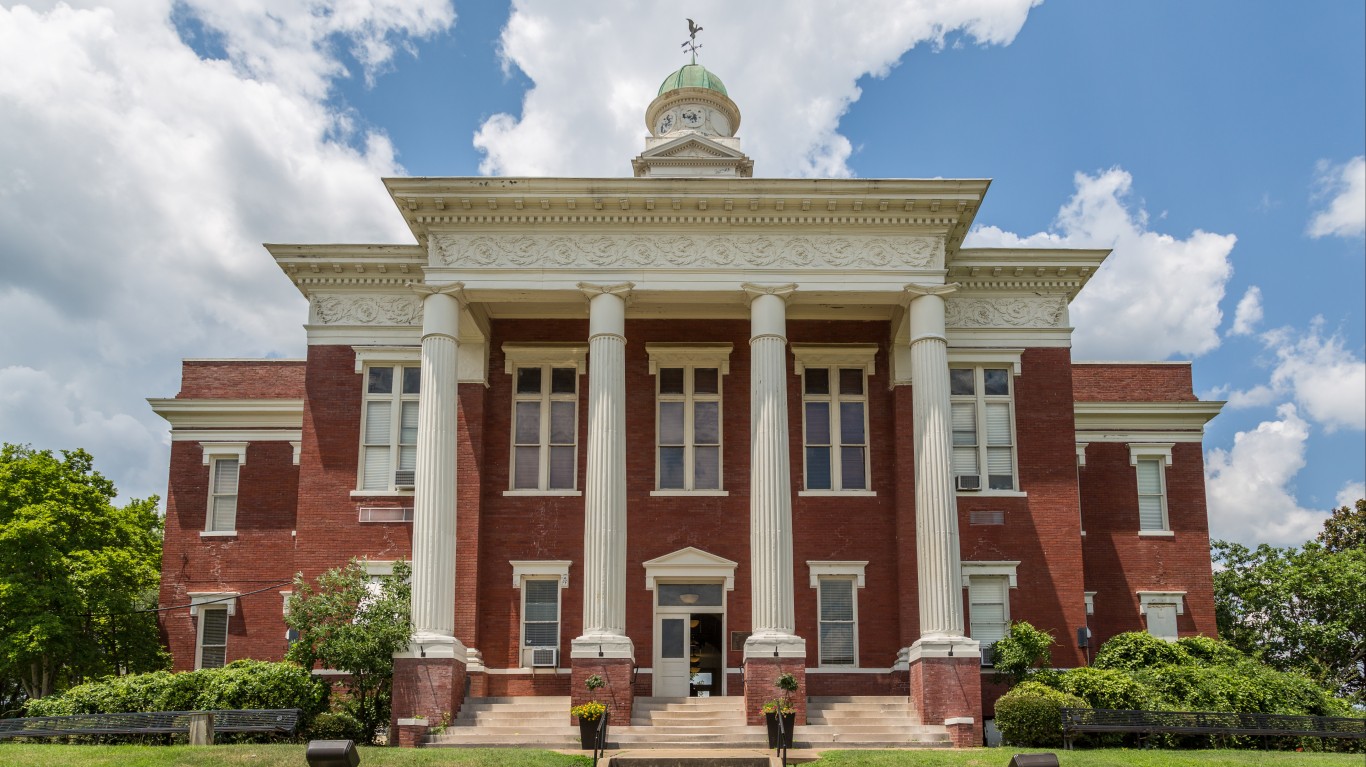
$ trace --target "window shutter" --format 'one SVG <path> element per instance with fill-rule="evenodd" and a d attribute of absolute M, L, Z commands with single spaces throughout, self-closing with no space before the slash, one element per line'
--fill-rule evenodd
<path fill-rule="evenodd" d="M 240 466 L 237 458 L 226 458 L 214 460 L 214 482 L 211 515 L 209 530 L 216 531 L 230 531 L 235 529 L 235 516 Z"/>
<path fill-rule="evenodd" d="M 1162 468 L 1159 460 L 1138 460 L 1137 466 L 1139 513 L 1140 530 L 1162 530 L 1166 529 L 1163 519 L 1162 508 L 1163 493 L 1162 478 Z"/>
<path fill-rule="evenodd" d="M 201 649 L 201 668 L 222 668 L 225 664 L 228 616 L 227 611 L 223 609 L 201 609 L 199 618 L 202 622 Z"/>
<path fill-rule="evenodd" d="M 984 646 L 989 645 L 1005 637 L 1008 629 L 1008 616 L 1006 605 L 1008 590 L 1007 578 L 999 576 L 972 576 L 970 580 L 969 590 L 971 626 L 970 635 Z"/>
<path fill-rule="evenodd" d="M 820 610 L 820 663 L 832 665 L 855 665 L 854 628 L 854 584 L 852 580 L 833 578 L 822 578 L 819 582 Z"/>

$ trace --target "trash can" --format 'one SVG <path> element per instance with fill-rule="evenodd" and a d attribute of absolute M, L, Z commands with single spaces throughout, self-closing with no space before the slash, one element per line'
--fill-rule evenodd
<path fill-rule="evenodd" d="M 357 767 L 359 763 L 359 755 L 352 740 L 313 740 L 308 743 L 306 753 L 307 766 L 312 767 Z"/>
<path fill-rule="evenodd" d="M 1059 760 L 1055 753 L 1044 753 L 1042 754 L 1018 754 L 1014 755 L 1007 767 L 1059 767 Z"/>

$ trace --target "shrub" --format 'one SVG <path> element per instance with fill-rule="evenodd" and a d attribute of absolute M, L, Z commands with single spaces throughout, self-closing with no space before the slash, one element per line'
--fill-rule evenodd
<path fill-rule="evenodd" d="M 1060 709 L 1066 707 L 1085 707 L 1087 703 L 1079 698 L 1034 681 L 1026 681 L 1017 685 L 996 702 L 995 724 L 1007 742 L 1015 745 L 1037 747 L 1054 747 L 1062 743 L 1062 723 Z"/>
<path fill-rule="evenodd" d="M 1046 680 L 1041 680 L 1049 686 L 1082 699 L 1091 708 L 1131 710 L 1150 710 L 1158 707 L 1162 696 L 1154 689 L 1136 679 L 1128 672 L 1111 669 L 1102 669 L 1091 667 L 1083 667 L 1052 675 Z"/>
<path fill-rule="evenodd" d="M 1184 665 L 1190 661 L 1190 657 L 1184 648 L 1178 644 L 1168 642 L 1145 632 L 1130 632 L 1117 635 L 1106 641 L 1097 654 L 1092 665 L 1097 668 L 1133 671 L 1167 665 Z"/>
<path fill-rule="evenodd" d="M 1018 683 L 1027 677 L 1031 669 L 1037 666 L 1047 668 L 1051 663 L 1051 646 L 1056 643 L 1052 634 L 1035 628 L 1030 623 L 1021 621 L 1012 624 L 1006 636 L 993 645 L 993 661 L 996 672 L 1010 679 L 1012 683 Z"/>
<path fill-rule="evenodd" d="M 1182 648 L 1191 659 L 1198 663 L 1206 665 L 1237 665 L 1249 660 L 1249 657 L 1239 650 L 1214 638 L 1203 636 L 1191 636 L 1180 639 L 1176 644 Z"/>
<path fill-rule="evenodd" d="M 324 712 L 315 717 L 308 731 L 308 738 L 313 739 L 348 740 L 359 742 L 364 740 L 364 729 L 362 723 L 354 716 L 345 712 Z"/>

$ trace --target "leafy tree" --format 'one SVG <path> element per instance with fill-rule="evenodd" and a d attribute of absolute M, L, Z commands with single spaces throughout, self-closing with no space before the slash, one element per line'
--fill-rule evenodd
<path fill-rule="evenodd" d="M 1336 511 L 1317 540 L 1296 548 L 1278 548 L 1263 544 L 1255 549 L 1218 540 L 1211 545 L 1217 566 L 1214 578 L 1218 630 L 1226 642 L 1282 671 L 1299 671 L 1359 705 L 1366 705 L 1366 525 L 1366 501 L 1358 501 L 1354 510 L 1344 507 Z"/>
<path fill-rule="evenodd" d="M 60 459 L 49 452 L 6 443 L 0 449 L 0 679 L 17 681 L 25 696 L 35 700 L 88 678 L 152 670 L 168 665 L 153 613 L 136 612 L 156 605 L 160 574 L 161 528 L 156 496 L 117 507 L 112 502 L 118 493 L 113 484 L 93 468 L 93 458 L 83 450 L 63 451 Z"/>
<path fill-rule="evenodd" d="M 1051 648 L 1055 643 L 1054 637 L 1048 632 L 1037 629 L 1027 622 L 1021 621 L 1012 624 L 1006 636 L 993 645 L 993 660 L 995 672 L 999 675 L 1008 678 L 1012 685 L 1017 684 L 1027 678 L 1031 670 L 1037 667 L 1047 668 L 1051 663 Z"/>
<path fill-rule="evenodd" d="M 389 720 L 391 703 L 393 654 L 407 646 L 410 636 L 410 566 L 404 562 L 395 563 L 392 576 L 373 583 L 362 563 L 354 560 L 346 566 L 324 572 L 312 586 L 300 574 L 295 580 L 286 623 L 300 635 L 288 651 L 287 658 L 312 669 L 316 664 L 348 673 L 349 705 L 363 726 L 365 742 L 372 742 L 377 728 Z"/>

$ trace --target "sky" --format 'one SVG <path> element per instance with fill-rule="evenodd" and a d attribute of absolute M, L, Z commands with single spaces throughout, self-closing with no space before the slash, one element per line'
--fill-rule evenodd
<path fill-rule="evenodd" d="M 700 61 L 723 79 L 742 112 L 742 144 L 763 177 L 990 178 L 993 183 L 966 244 L 1114 248 L 1112 255 L 1072 306 L 1076 360 L 1192 360 L 1197 393 L 1229 404 L 1206 430 L 1205 457 L 1212 536 L 1293 546 L 1315 535 L 1329 510 L 1366 494 L 1366 5 L 1357 0 L 1318 0 L 1309 14 L 1297 4 L 1211 0 L 1195 3 L 986 0 L 724 2 L 375 0 L 123 0 L 0 2 L 0 440 L 46 449 L 86 448 L 126 498 L 165 495 L 169 430 L 144 399 L 176 394 L 182 357 L 303 357 L 306 304 L 259 243 L 412 242 L 380 177 L 504 175 L 625 176 L 644 143 L 644 111 L 665 75 L 685 63 L 686 14 L 702 25 Z"/>

